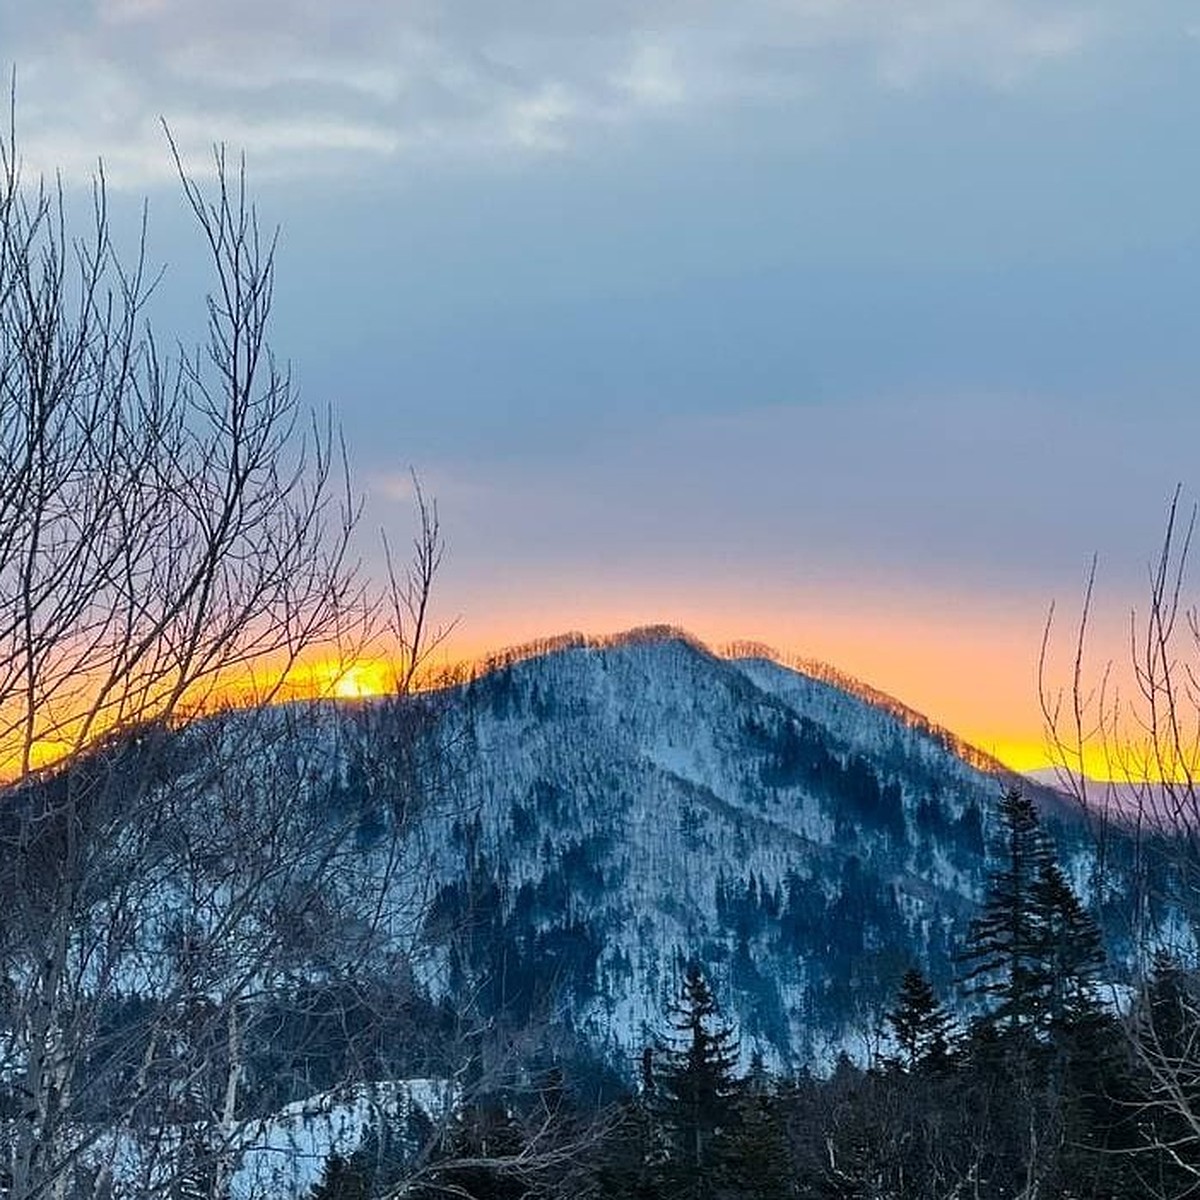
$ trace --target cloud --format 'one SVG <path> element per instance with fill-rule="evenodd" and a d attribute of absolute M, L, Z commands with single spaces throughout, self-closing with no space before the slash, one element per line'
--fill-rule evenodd
<path fill-rule="evenodd" d="M 476 595 L 492 595 L 491 576 L 506 572 L 523 579 L 544 570 L 636 591 L 646 582 L 678 581 L 680 593 L 714 575 L 736 589 L 789 590 L 808 582 L 831 581 L 869 597 L 914 587 L 1032 600 L 1036 620 L 1051 596 L 1075 596 L 1094 550 L 1104 560 L 1106 586 L 1135 597 L 1144 580 L 1145 548 L 1155 546 L 1168 479 L 1186 478 L 1188 451 L 1200 429 L 1200 417 L 1175 418 L 1172 449 L 1162 449 L 1160 425 L 1131 410 L 1093 413 L 1085 423 L 1070 400 L 1048 394 L 866 396 L 858 404 L 801 408 L 778 404 L 732 414 L 641 421 L 628 436 L 585 440 L 530 470 L 528 461 L 442 461 L 421 477 L 427 492 L 443 502 L 456 556 L 477 581 Z M 411 495 L 405 477 L 373 477 L 371 495 L 404 505 Z"/>
<path fill-rule="evenodd" d="M 590 0 L 572 5 L 536 0 L 503 6 L 488 0 L 458 3 L 301 0 L 190 0 L 52 0 L 5 15 L 5 52 L 18 66 L 24 157 L 35 171 L 58 166 L 70 174 L 86 172 L 102 153 L 114 183 L 141 184 L 167 173 L 158 117 L 168 119 L 191 158 L 218 140 L 254 151 L 256 172 L 321 170 L 345 156 L 552 154 L 578 147 L 597 131 L 749 101 L 786 103 L 836 80 L 875 90 L 920 88 L 950 79 L 988 87 L 1010 87 L 1031 73 L 1081 53 L 1112 30 L 1097 6 L 1047 6 L 1034 0 L 747 0 L 735 7 L 715 0 Z"/>

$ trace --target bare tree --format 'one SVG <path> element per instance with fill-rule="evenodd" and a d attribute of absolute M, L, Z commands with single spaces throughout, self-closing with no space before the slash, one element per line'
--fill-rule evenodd
<path fill-rule="evenodd" d="M 202 345 L 165 351 L 145 320 L 154 283 L 143 250 L 123 262 L 111 238 L 103 178 L 94 185 L 90 225 L 76 236 L 61 187 L 23 181 L 11 128 L 0 144 L 0 769 L 6 778 L 0 818 L 0 1134 L 5 1192 L 15 1199 L 83 1194 L 223 1195 L 247 1114 L 248 1047 L 289 996 L 370 965 L 388 969 L 416 911 L 397 886 L 414 871 L 412 753 L 360 796 L 346 789 L 346 766 L 373 735 L 324 704 L 274 704 L 294 667 L 318 651 L 350 658 L 376 634 L 376 607 L 348 555 L 357 515 L 341 445 L 329 418 L 306 413 L 267 339 L 274 279 L 275 239 L 263 236 L 244 178 L 218 150 L 213 188 L 201 188 L 176 157 L 183 194 L 215 272 Z M 409 573 L 389 567 L 401 649 L 396 684 L 410 693 L 429 640 L 428 598 L 442 549 L 435 510 L 418 491 L 420 528 Z M 394 742 L 414 743 L 422 729 L 393 723 Z M 364 843 L 366 808 L 376 831 Z"/>
<path fill-rule="evenodd" d="M 1073 797 L 1088 822 L 1096 852 L 1094 901 L 1120 907 L 1128 923 L 1128 941 L 1139 990 L 1126 1006 L 1126 1030 L 1143 1082 L 1138 1123 L 1144 1135 L 1145 1151 L 1163 1163 L 1157 1195 L 1191 1194 L 1200 1183 L 1200 942 L 1196 898 L 1200 893 L 1200 613 L 1188 590 L 1188 568 L 1198 511 L 1184 508 L 1179 487 L 1169 502 L 1162 545 L 1148 566 L 1145 606 L 1128 614 L 1128 660 L 1091 667 L 1088 640 L 1094 621 L 1096 566 L 1093 560 L 1070 648 L 1069 679 L 1056 684 L 1051 667 L 1055 612 L 1048 617 L 1039 663 L 1040 693 L 1047 737 L 1061 788 Z M 1168 998 L 1161 993 L 1163 970 L 1169 966 L 1175 981 Z"/>
<path fill-rule="evenodd" d="M 412 482 L 419 524 L 407 564 L 401 568 L 396 562 L 385 530 L 381 535 L 387 568 L 388 588 L 385 605 L 386 625 L 390 638 L 394 667 L 391 690 L 398 696 L 408 696 L 418 684 L 433 652 L 443 644 L 454 628 L 454 623 L 434 628 L 431 623 L 430 602 L 434 580 L 442 563 L 443 545 L 436 501 L 426 497 L 417 474 L 412 472 Z"/>

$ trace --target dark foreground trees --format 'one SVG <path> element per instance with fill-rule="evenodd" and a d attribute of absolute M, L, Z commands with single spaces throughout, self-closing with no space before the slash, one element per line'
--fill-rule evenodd
<path fill-rule="evenodd" d="M 699 965 L 693 961 L 685 969 L 680 998 L 670 1009 L 671 1040 L 649 1051 L 645 1066 L 653 1123 L 659 1140 L 650 1179 L 666 1194 L 700 1198 L 718 1195 L 732 1168 L 732 1147 L 741 1122 L 740 1102 L 742 1089 L 736 1075 L 738 1044 L 733 1029 L 721 1021 L 714 996 Z"/>
<path fill-rule="evenodd" d="M 1179 1061 L 1200 1038 L 1193 977 L 1162 954 L 1140 995 L 1126 994 L 1128 1013 L 1115 1010 L 1098 984 L 1107 975 L 1094 924 L 1069 883 L 1035 808 L 1013 791 L 1001 803 L 994 873 L 961 958 L 966 993 L 955 1022 L 944 999 L 916 969 L 900 979 L 876 1060 L 859 1065 L 843 1054 L 825 1075 L 786 1069 L 742 1053 L 735 1030 L 721 1016 L 717 998 L 726 961 L 710 976 L 695 958 L 681 966 L 678 993 L 637 1062 L 637 1085 L 611 1108 L 598 1106 L 593 1077 L 524 1059 L 513 1062 L 504 1087 L 476 1090 L 460 1107 L 433 1149 L 397 1190 L 379 1172 L 354 1175 L 349 1159 L 330 1162 L 320 1195 L 391 1195 L 598 1200 L 702 1197 L 708 1200 L 955 1200 L 968 1197 L 1020 1200 L 1161 1200 L 1194 1192 L 1192 1130 L 1160 1101 L 1163 1084 L 1123 1036 L 1122 1020 L 1157 1034 L 1157 1055 Z"/>
<path fill-rule="evenodd" d="M 730 1029 L 716 1024 L 712 993 L 695 963 L 686 972 L 680 1007 L 671 1013 L 678 1043 L 666 1088 L 660 1071 L 646 1071 L 641 1095 L 628 1104 L 626 1137 L 597 1168 L 603 1194 L 614 1196 L 802 1197 L 825 1200 L 946 1200 L 966 1196 L 1110 1200 L 1158 1197 L 1178 1174 L 1167 1153 L 1146 1157 L 1147 1137 L 1166 1138 L 1168 1127 L 1150 1122 L 1141 1097 L 1149 1080 L 1123 1039 L 1116 1014 L 1103 1003 L 1098 984 L 1104 965 L 1098 931 L 1068 883 L 1032 803 L 1013 789 L 1002 797 L 995 869 L 981 911 L 962 950 L 963 993 L 976 1015 L 959 1029 L 933 988 L 915 968 L 904 975 L 886 1019 L 884 1049 L 877 1062 L 861 1068 L 843 1055 L 827 1078 L 739 1071 Z M 1164 1029 L 1170 1011 L 1178 1031 L 1187 1006 L 1165 968 L 1155 992 Z"/>
<path fill-rule="evenodd" d="M 953 1065 L 951 1055 L 954 1021 L 920 971 L 911 967 L 903 978 L 895 1007 L 886 1014 L 885 1018 L 895 1045 L 895 1052 L 885 1057 L 886 1064 L 902 1071 L 911 1072 L 928 1069 L 950 1069 Z"/>
<path fill-rule="evenodd" d="M 1020 789 L 1008 789 L 1000 803 L 1001 842 L 998 868 L 992 873 L 982 913 L 972 922 L 968 942 L 959 957 L 964 966 L 962 980 L 966 994 L 988 1002 L 988 1026 L 1009 1038 L 1040 1046 L 1064 1030 L 1084 1024 L 1101 1011 L 1095 985 L 1106 963 L 1099 929 L 1066 881 L 1032 802 Z"/>

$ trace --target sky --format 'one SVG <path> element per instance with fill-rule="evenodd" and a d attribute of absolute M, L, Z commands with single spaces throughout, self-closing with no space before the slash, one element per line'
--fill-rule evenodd
<path fill-rule="evenodd" d="M 205 173 L 216 141 L 242 152 L 262 215 L 282 228 L 273 339 L 312 404 L 334 406 L 366 501 L 364 529 L 412 532 L 411 469 L 437 501 L 449 548 L 437 598 L 442 617 L 459 619 L 449 654 L 467 654 L 552 633 L 670 622 L 715 643 L 745 638 L 834 663 L 1023 767 L 1042 754 L 1036 662 L 1049 606 L 1057 605 L 1049 679 L 1069 678 L 1070 636 L 1092 557 L 1099 557 L 1094 662 L 1121 655 L 1129 609 L 1140 604 L 1174 487 L 1193 502 L 1200 428 L 1200 169 L 1193 124 L 1200 107 L 1200 16 L 1184 0 L 904 0 L 522 0 L 521 4 L 296 0 L 0 0 L 0 58 L 17 73 L 17 137 L 26 174 L 60 172 L 69 189 L 82 189 L 102 158 L 117 220 L 131 232 L 148 197 L 152 255 L 168 267 L 157 317 L 185 335 L 201 318 L 205 263 L 182 206 L 160 122 L 167 121 L 192 171 Z"/>

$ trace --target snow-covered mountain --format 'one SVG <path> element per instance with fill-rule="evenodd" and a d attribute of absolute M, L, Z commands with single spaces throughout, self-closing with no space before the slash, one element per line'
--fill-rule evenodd
<path fill-rule="evenodd" d="M 150 723 L 101 740 L 92 752 L 11 786 L 0 809 L 0 899 L 7 914 L 0 943 L 0 1114 L 21 1170 L 132 1195 L 144 1180 L 227 1183 L 232 1195 L 305 1187 L 329 1150 L 352 1150 L 366 1135 L 370 1097 L 404 1098 L 402 1129 L 371 1132 L 410 1157 L 428 1152 L 442 1134 L 412 1081 L 436 1079 L 456 1098 L 581 1084 L 596 1097 L 616 1073 L 630 1083 L 643 1047 L 665 1031 L 686 963 L 699 959 L 748 1060 L 758 1051 L 767 1067 L 827 1066 L 842 1048 L 863 1055 L 907 968 L 917 963 L 949 1001 L 956 953 L 986 885 L 997 801 L 1012 777 L 906 707 L 822 668 L 787 666 L 757 651 L 718 655 L 680 633 L 657 629 L 601 641 L 569 638 L 503 657 L 469 678 L 411 698 L 234 709 L 176 727 Z M 1047 791 L 1042 809 L 1070 881 L 1086 896 L 1094 874 L 1087 830 Z"/>
<path fill-rule="evenodd" d="M 99 742 L 92 753 L 10 788 L 0 809 L 0 897 L 9 916 L 0 939 L 0 1110 L 50 1177 L 133 1179 L 267 1178 L 275 1159 L 304 1166 L 282 1189 L 303 1186 L 325 1153 L 365 1135 L 365 1096 L 410 1094 L 416 1079 L 441 1079 L 455 1097 L 580 1080 L 597 1096 L 613 1068 L 628 1083 L 643 1046 L 665 1030 L 686 963 L 700 960 L 748 1061 L 757 1050 L 767 1066 L 827 1065 L 842 1048 L 862 1055 L 910 965 L 916 963 L 951 1003 L 955 956 L 986 885 L 998 798 L 1013 777 L 903 706 L 823 668 L 786 666 L 757 651 L 718 655 L 676 631 L 652 630 L 597 642 L 573 637 L 503 657 L 469 679 L 408 699 L 285 705 L 230 711 L 176 728 L 149 724 Z M 1070 881 L 1092 900 L 1092 844 L 1070 808 L 1045 791 L 1041 808 Z M 1193 926 L 1168 871 L 1144 890 L 1186 941 Z M 397 1142 L 406 1155 L 437 1140 L 423 1101 L 423 1138 L 406 1125 Z M 1121 878 L 1106 872 L 1110 933 L 1120 929 Z M 1121 839 L 1110 830 L 1107 866 L 1121 865 Z"/>
<path fill-rule="evenodd" d="M 517 1024 L 546 1015 L 566 1023 L 617 1060 L 638 1051 L 676 993 L 682 963 L 694 955 L 704 963 L 728 1012 L 740 1025 L 743 1049 L 782 1063 L 820 1062 L 876 1025 L 906 967 L 917 962 L 944 992 L 954 977 L 953 957 L 985 884 L 993 810 L 1009 777 L 994 763 L 885 697 L 756 655 L 723 658 L 679 632 L 655 629 L 600 642 L 569 638 L 534 653 L 513 655 L 441 696 L 443 733 L 454 748 L 454 802 L 436 816 L 427 841 L 432 892 L 425 921 L 438 990 L 471 995 L 493 1017 Z M 1086 885 L 1089 858 L 1083 830 L 1047 791 L 1042 808 L 1070 875 Z"/>

